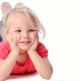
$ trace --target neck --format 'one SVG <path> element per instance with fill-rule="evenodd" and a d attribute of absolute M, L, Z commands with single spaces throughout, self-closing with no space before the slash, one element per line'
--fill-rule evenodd
<path fill-rule="evenodd" d="M 27 51 L 23 50 L 21 50 L 19 54 L 22 55 L 27 54 Z"/>
<path fill-rule="evenodd" d="M 26 52 L 22 52 L 24 53 L 20 53 L 19 55 L 26 55 L 28 53 Z"/>

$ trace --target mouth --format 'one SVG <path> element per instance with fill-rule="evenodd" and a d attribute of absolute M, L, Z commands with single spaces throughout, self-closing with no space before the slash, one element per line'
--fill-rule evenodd
<path fill-rule="evenodd" d="M 25 44 L 28 44 L 32 41 L 23 41 L 19 43 Z"/>

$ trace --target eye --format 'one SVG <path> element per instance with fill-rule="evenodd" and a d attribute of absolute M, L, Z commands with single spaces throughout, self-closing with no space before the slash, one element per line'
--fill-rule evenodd
<path fill-rule="evenodd" d="M 32 32 L 36 30 L 33 29 L 29 29 L 31 30 L 28 30 L 28 32 Z"/>
<path fill-rule="evenodd" d="M 21 30 L 17 30 L 14 32 L 21 32 Z"/>

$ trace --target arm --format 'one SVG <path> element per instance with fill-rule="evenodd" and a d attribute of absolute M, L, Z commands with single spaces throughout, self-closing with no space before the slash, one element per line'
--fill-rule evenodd
<path fill-rule="evenodd" d="M 0 81 L 2 81 L 7 78 L 10 74 L 16 61 L 18 56 L 18 52 L 14 51 L 10 53 L 7 58 L 3 61 L 0 60 Z"/>
<path fill-rule="evenodd" d="M 36 38 L 35 42 L 28 51 L 27 51 L 29 56 L 33 63 L 37 71 L 40 75 L 41 76 L 46 79 L 50 79 L 51 76 L 53 72 L 53 69 L 47 57 L 46 58 L 42 58 L 36 51 L 36 50 L 38 43 L 38 38 Z"/>
<path fill-rule="evenodd" d="M 11 50 L 10 54 L 8 56 L 4 61 L 2 59 L 0 62 L 0 81 L 2 81 L 7 78 L 10 74 L 16 61 L 18 57 L 19 53 L 20 50 L 16 44 L 16 37 L 15 37 L 11 34 L 9 34 L 6 39 L 8 42 L 10 46 Z"/>
<path fill-rule="evenodd" d="M 29 56 L 33 63 L 37 71 L 40 75 L 41 76 L 45 79 L 50 79 L 51 76 L 53 72 L 53 69 L 48 59 L 49 58 L 41 58 L 37 52 L 35 51 L 31 51 L 30 53 L 29 51 Z"/>

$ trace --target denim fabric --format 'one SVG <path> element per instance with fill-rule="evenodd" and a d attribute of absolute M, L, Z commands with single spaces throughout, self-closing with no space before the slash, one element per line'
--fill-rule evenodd
<path fill-rule="evenodd" d="M 0 24 L 0 43 L 2 41 L 1 32 L 1 27 L 3 27 L 3 21 L 1 19 Z"/>

